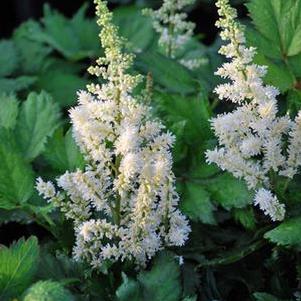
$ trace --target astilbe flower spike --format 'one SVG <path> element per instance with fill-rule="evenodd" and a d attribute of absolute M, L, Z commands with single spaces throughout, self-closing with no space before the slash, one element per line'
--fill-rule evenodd
<path fill-rule="evenodd" d="M 220 48 L 220 54 L 224 55 L 229 60 L 215 73 L 228 81 L 216 87 L 215 91 L 220 100 L 226 99 L 237 105 L 236 109 L 229 113 L 219 115 L 211 120 L 212 127 L 218 139 L 219 147 L 213 150 L 207 150 L 206 155 L 208 163 L 215 163 L 222 169 L 231 172 L 235 177 L 244 179 L 250 189 L 256 190 L 254 204 L 259 206 L 273 221 L 283 219 L 285 215 L 285 207 L 272 192 L 271 174 L 274 174 L 291 178 L 296 174 L 301 163 L 301 115 L 300 111 L 294 122 L 287 116 L 278 116 L 277 102 L 276 98 L 279 93 L 277 88 L 264 84 L 263 79 L 267 71 L 267 67 L 257 65 L 252 62 L 257 49 L 251 47 L 247 47 L 243 27 L 235 20 L 237 16 L 236 10 L 231 7 L 228 0 L 217 0 L 218 12 L 220 17 L 216 24 L 221 30 L 221 39 L 230 42 Z M 288 148 L 284 147 L 287 140 Z"/>
<path fill-rule="evenodd" d="M 175 190 L 175 179 L 172 169 L 172 158 L 170 150 L 174 142 L 174 136 L 168 132 L 164 132 L 164 126 L 157 120 L 151 119 L 150 108 L 134 97 L 132 92 L 141 79 L 141 75 L 132 75 L 126 71 L 132 66 L 134 56 L 123 51 L 124 40 L 118 36 L 118 29 L 112 22 L 112 14 L 108 9 L 105 1 L 96 0 L 97 23 L 101 28 L 100 38 L 105 55 L 97 60 L 97 65 L 89 68 L 89 72 L 103 78 L 105 83 L 88 85 L 88 91 L 78 91 L 78 105 L 69 111 L 73 127 L 73 134 L 77 144 L 85 157 L 86 165 L 84 170 L 68 171 L 57 179 L 57 186 L 62 189 L 57 192 L 52 182 L 44 182 L 40 177 L 37 181 L 37 188 L 40 194 L 62 210 L 65 216 L 74 222 L 76 238 L 76 244 L 73 251 L 75 259 L 88 261 L 94 268 L 100 267 L 105 260 L 134 260 L 138 265 L 142 265 L 158 251 L 168 245 L 182 246 L 187 239 L 190 229 L 187 219 L 177 208 L 179 197 Z"/>
<path fill-rule="evenodd" d="M 165 52 L 168 57 L 175 58 L 176 52 L 184 46 L 192 37 L 193 31 L 195 27 L 194 23 L 187 21 L 187 13 L 183 12 L 183 10 L 186 6 L 191 5 L 196 1 L 194 0 L 163 0 L 162 6 L 156 10 L 148 9 L 144 9 L 144 14 L 148 15 L 152 18 L 154 30 L 160 35 L 159 40 L 159 45 L 163 48 Z M 194 69 L 199 67 L 205 59 L 183 59 L 179 62 L 185 66 L 189 69 Z"/>

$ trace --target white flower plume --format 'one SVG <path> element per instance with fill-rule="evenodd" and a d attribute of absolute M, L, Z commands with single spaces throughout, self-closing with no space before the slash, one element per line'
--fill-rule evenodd
<path fill-rule="evenodd" d="M 236 11 L 229 4 L 229 0 L 218 0 L 217 5 L 220 18 L 217 22 L 217 26 L 222 29 L 221 38 L 229 43 L 221 47 L 220 52 L 229 60 L 215 73 L 229 82 L 218 85 L 215 90 L 220 100 L 225 99 L 237 105 L 236 109 L 229 113 L 219 115 L 211 120 L 213 130 L 218 139 L 219 146 L 214 150 L 208 150 L 206 154 L 208 163 L 216 163 L 221 169 L 231 172 L 235 177 L 244 179 L 250 189 L 256 190 L 255 203 L 268 215 L 274 220 L 283 220 L 285 211 L 284 205 L 279 203 L 277 197 L 271 194 L 271 174 L 286 176 L 291 178 L 296 174 L 301 163 L 301 139 L 300 112 L 294 122 L 287 116 L 278 116 L 277 102 L 276 98 L 279 93 L 277 88 L 264 84 L 263 79 L 267 71 L 267 67 L 257 65 L 252 62 L 257 49 L 251 47 L 247 48 L 243 27 L 235 20 L 237 16 Z M 288 138 L 289 145 L 286 150 L 285 142 Z"/>
<path fill-rule="evenodd" d="M 75 226 L 76 242 L 74 249 L 74 257 L 79 260 L 86 260 L 95 268 L 100 266 L 106 260 L 132 260 L 142 265 L 158 251 L 168 245 L 181 246 L 187 240 L 190 229 L 187 219 L 177 208 L 179 198 L 175 188 L 175 177 L 171 169 L 172 163 L 171 148 L 174 142 L 174 136 L 164 130 L 164 126 L 158 121 L 151 118 L 150 108 L 133 96 L 132 91 L 141 79 L 140 75 L 132 75 L 126 72 L 133 62 L 133 55 L 123 52 L 123 40 L 118 36 L 116 27 L 112 22 L 112 14 L 108 9 L 104 1 L 96 0 L 96 13 L 98 17 L 98 23 L 101 27 L 100 39 L 106 55 L 97 60 L 97 65 L 89 68 L 89 72 L 103 78 L 105 82 L 101 84 L 90 84 L 87 91 L 78 91 L 78 105 L 70 110 L 74 138 L 84 156 L 87 163 L 85 169 L 72 172 L 68 171 L 57 179 L 57 186 L 61 189 L 60 193 L 53 191 L 53 184 L 43 183 L 40 178 L 37 183 L 37 188 L 44 197 L 59 207 L 66 217 L 73 220 Z"/>
<path fill-rule="evenodd" d="M 191 5 L 196 1 L 194 0 L 163 0 L 162 6 L 158 10 L 146 9 L 145 8 L 144 13 L 152 18 L 154 30 L 160 35 L 158 43 L 163 49 L 168 57 L 175 58 L 176 53 L 178 49 L 180 49 L 191 39 L 195 25 L 194 23 L 187 21 L 187 13 L 183 12 L 183 10 L 186 6 Z M 185 60 L 184 59 L 179 62 L 185 66 L 189 69 L 193 69 L 198 68 L 202 64 L 203 60 L 199 59 Z"/>

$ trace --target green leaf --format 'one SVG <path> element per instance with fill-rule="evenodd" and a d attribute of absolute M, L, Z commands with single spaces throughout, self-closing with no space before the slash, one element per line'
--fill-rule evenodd
<path fill-rule="evenodd" d="M 78 282 L 82 281 L 80 279 L 84 277 L 84 270 L 79 262 L 74 261 L 71 257 L 63 253 L 56 252 L 53 256 L 48 249 L 49 245 L 44 245 L 41 249 L 41 258 L 44 260 L 40 260 L 37 275 L 38 278 L 44 280 L 51 279 L 57 281 L 62 282 L 68 279 L 77 280 Z M 62 229 L 66 232 L 66 229 Z"/>
<path fill-rule="evenodd" d="M 80 90 L 85 88 L 85 87 L 88 82 L 87 80 L 76 75 L 71 73 L 63 73 L 62 71 L 46 70 L 46 72 L 40 75 L 37 83 L 37 87 L 46 91 L 50 93 L 53 97 L 55 101 L 62 106 L 70 106 L 76 102 L 76 91 Z"/>
<path fill-rule="evenodd" d="M 52 135 L 55 130 L 59 125 L 60 121 L 60 114 L 58 105 L 54 103 L 52 98 L 49 94 L 42 92 L 39 94 L 32 92 L 28 96 L 26 101 L 22 103 L 21 109 L 16 128 L 16 134 L 21 147 L 22 152 L 27 160 L 32 160 L 40 154 L 43 150 L 48 137 Z"/>
<path fill-rule="evenodd" d="M 213 212 L 214 212 L 214 207 L 210 200 L 210 195 L 200 184 L 192 183 L 186 183 L 184 192 L 182 198 L 181 205 L 181 209 L 188 217 L 194 221 L 200 221 L 207 224 L 214 224 L 216 223 Z"/>
<path fill-rule="evenodd" d="M 141 290 L 138 282 L 128 278 L 126 275 L 127 274 L 122 273 L 122 278 L 123 282 L 122 283 L 116 291 L 116 295 L 118 300 L 121 301 L 140 301 L 142 300 L 141 295 Z"/>
<path fill-rule="evenodd" d="M 29 21 L 22 23 L 15 31 L 13 35 L 13 41 L 14 41 L 20 57 L 20 64 L 23 72 L 25 73 L 34 74 L 40 71 L 45 64 L 47 57 L 51 53 L 51 48 L 43 43 L 34 41 L 32 38 L 32 33 L 41 30 L 40 25 L 36 22 L 30 19 Z"/>
<path fill-rule="evenodd" d="M 19 105 L 18 101 L 14 95 L 9 95 L 4 94 L 0 95 L 0 108 L 1 106 L 0 115 L 0 126 L 1 126 L 7 129 L 14 128 L 16 121 L 18 113 L 18 105 Z"/>
<path fill-rule="evenodd" d="M 240 209 L 238 208 L 234 208 L 233 212 L 234 214 L 234 219 L 239 222 L 248 230 L 254 230 L 256 227 L 256 221 L 253 209 L 254 208 L 250 207 L 248 208 L 244 208 Z"/>
<path fill-rule="evenodd" d="M 123 7 L 118 8 L 114 10 L 114 20 L 115 24 L 119 27 L 119 33 L 122 37 L 126 38 L 129 44 L 129 48 L 135 50 L 133 51 L 140 52 L 146 50 L 152 43 L 154 39 L 154 32 L 151 19 L 149 17 L 143 16 L 140 8 L 133 6 Z"/>
<path fill-rule="evenodd" d="M 288 94 L 287 95 L 287 100 L 289 111 L 294 115 L 296 115 L 301 108 L 301 91 L 294 89 L 295 90 L 290 90 Z"/>
<path fill-rule="evenodd" d="M 62 127 L 56 131 L 52 138 L 48 142 L 45 152 L 43 154 L 45 158 L 51 165 L 55 169 L 61 172 L 74 170 L 77 168 L 83 168 L 84 164 L 85 164 L 84 159 L 77 146 L 72 136 L 72 132 L 71 128 L 64 136 Z"/>
<path fill-rule="evenodd" d="M 34 284 L 25 292 L 24 296 L 23 301 L 71 301 L 75 300 L 71 293 L 66 289 L 65 289 L 61 283 L 49 280 L 47 281 L 40 281 Z"/>
<path fill-rule="evenodd" d="M 208 101 L 206 97 L 201 94 L 195 97 L 184 97 L 180 95 L 175 95 L 156 92 L 154 98 L 155 104 L 159 114 L 172 131 L 175 125 L 181 125 L 180 132 L 181 136 L 177 135 L 177 139 L 183 140 L 182 146 L 192 145 L 195 153 L 199 153 L 206 150 L 204 148 L 204 142 L 212 137 L 212 133 L 210 129 L 210 124 L 208 120 L 211 116 L 208 106 Z"/>
<path fill-rule="evenodd" d="M 13 244 L 8 248 L 3 246 L 0 250 L 0 299 L 4 301 L 17 296 L 22 293 L 31 282 L 36 271 L 39 255 L 39 250 L 37 238 L 32 237 L 27 240 L 21 239 L 17 242 Z"/>
<path fill-rule="evenodd" d="M 18 54 L 15 45 L 12 41 L 5 40 L 1 40 L 0 43 L 0 67 L 1 65 L 0 72 L 0 77 L 11 75 L 17 68 L 19 62 L 18 58 Z"/>
<path fill-rule="evenodd" d="M 61 53 L 67 58 L 74 61 L 89 57 L 95 57 L 99 50 L 99 43 L 97 38 L 98 34 L 98 28 L 93 19 L 87 19 L 84 17 L 87 6 L 86 5 L 82 6 L 76 14 L 69 20 L 59 13 L 53 10 L 47 5 L 44 6 L 44 16 L 42 20 L 44 27 L 43 29 L 36 27 L 34 31 L 31 33 L 31 37 L 34 41 L 45 43 Z"/>
<path fill-rule="evenodd" d="M 289 67 L 297 78 L 300 79 L 301 77 L 301 54 L 297 54 L 299 55 L 288 57 L 288 63 Z M 300 80 L 299 83 L 295 83 L 298 84 L 300 87 Z"/>
<path fill-rule="evenodd" d="M 171 254 L 165 253 L 161 253 L 154 261 L 153 267 L 150 271 L 146 271 L 139 274 L 138 278 L 141 285 L 143 289 L 143 296 L 142 300 L 147 301 L 179 301 L 181 294 L 180 269 L 179 265 Z"/>
<path fill-rule="evenodd" d="M 245 32 L 248 45 L 248 46 L 252 47 L 256 46 L 257 49 L 260 54 L 272 59 L 280 59 L 281 57 L 281 52 L 278 44 L 276 43 L 271 43 L 271 41 L 253 28 L 254 27 L 248 26 Z"/>
<path fill-rule="evenodd" d="M 34 177 L 33 172 L 30 165 L 24 161 L 23 157 L 19 151 L 13 136 L 12 133 L 4 129 L 0 129 L 0 158 L 1 156 L 0 165 L 0 207 L 6 209 L 13 209 L 17 205 L 26 202 L 31 196 L 33 192 L 34 186 Z"/>
<path fill-rule="evenodd" d="M 252 19 L 258 31 L 266 38 L 279 49 L 283 57 L 296 55 L 301 52 L 301 0 L 253 0 L 247 5 Z"/>
<path fill-rule="evenodd" d="M 252 295 L 254 296 L 256 301 L 282 301 L 276 297 L 272 295 L 267 293 L 257 292 Z"/>
<path fill-rule="evenodd" d="M 248 191 L 248 190 L 244 182 L 235 178 L 231 174 L 225 173 L 211 180 L 206 187 L 211 193 L 211 198 L 227 210 L 234 208 L 243 208 L 250 204 L 251 204 L 253 197 L 252 193 Z"/>
<path fill-rule="evenodd" d="M 0 78 L 0 91 L 3 93 L 9 93 L 18 92 L 22 90 L 26 89 L 32 85 L 36 82 L 36 77 L 32 76 L 20 76 L 16 78 Z"/>
<path fill-rule="evenodd" d="M 281 246 L 297 247 L 301 247 L 301 238 L 300 234 L 301 230 L 301 217 L 295 217 L 297 218 L 292 218 L 286 221 L 285 221 L 275 228 L 265 233 L 264 237 L 274 243 Z"/>
<path fill-rule="evenodd" d="M 181 65 L 176 61 L 168 58 L 158 53 L 149 51 L 137 55 L 136 67 L 145 74 L 149 72 L 151 73 L 155 83 L 165 87 L 168 91 L 183 94 L 187 94 L 196 92 L 197 88 L 197 84 L 193 80 L 189 71 L 185 67 Z"/>
<path fill-rule="evenodd" d="M 281 62 L 274 63 L 270 60 L 266 58 L 262 55 L 261 54 L 257 54 L 254 60 L 255 63 L 259 65 L 264 65 L 268 67 L 267 74 L 264 79 L 266 83 L 273 85 L 280 89 L 281 92 L 285 92 L 290 89 L 293 88 L 295 80 L 294 76 L 292 74 L 288 68 Z"/>

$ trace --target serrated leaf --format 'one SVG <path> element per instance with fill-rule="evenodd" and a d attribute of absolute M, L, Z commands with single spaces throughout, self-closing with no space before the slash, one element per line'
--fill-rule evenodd
<path fill-rule="evenodd" d="M 84 160 L 82 155 L 72 136 L 72 132 L 71 128 L 64 136 L 63 129 L 58 129 L 55 133 L 47 145 L 46 150 L 43 154 L 45 158 L 51 165 L 55 169 L 61 172 L 74 170 L 77 168 L 82 168 L 84 165 Z"/>
<path fill-rule="evenodd" d="M 155 259 L 151 270 L 143 272 L 139 274 L 138 279 L 143 289 L 143 301 L 179 301 L 181 294 L 180 271 L 179 263 L 176 263 L 173 255 L 166 253 L 162 253 Z"/>
<path fill-rule="evenodd" d="M 152 23 L 150 18 L 142 15 L 141 9 L 137 7 L 133 6 L 128 6 L 126 7 L 121 7 L 114 10 L 114 15 L 113 22 L 117 25 L 119 29 L 119 33 L 122 37 L 126 38 L 129 44 L 129 48 L 134 50 L 135 52 L 139 52 L 143 51 L 149 47 L 154 39 L 154 32 Z"/>
<path fill-rule="evenodd" d="M 250 204 L 251 204 L 253 197 L 252 193 L 248 191 L 248 190 L 244 182 L 235 178 L 231 174 L 225 173 L 211 180 L 208 185 L 206 185 L 207 189 L 211 192 L 211 198 L 227 210 L 229 210 L 232 208 L 243 208 Z"/>
<path fill-rule="evenodd" d="M 63 73 L 62 71 L 58 71 L 46 70 L 46 72 L 40 75 L 37 83 L 37 87 L 46 91 L 50 93 L 53 97 L 55 101 L 62 106 L 69 106 L 75 103 L 76 99 L 76 90 L 84 89 L 88 81 L 74 74 L 70 73 Z"/>
<path fill-rule="evenodd" d="M 45 246 L 41 248 L 41 256 L 42 260 L 40 260 L 37 275 L 39 279 L 46 280 L 50 278 L 53 280 L 62 282 L 67 279 L 71 279 L 80 281 L 80 279 L 84 277 L 84 270 L 79 262 L 73 261 L 75 260 L 65 254 L 61 253 L 57 253 L 56 255 L 52 255 L 48 249 Z"/>
<path fill-rule="evenodd" d="M 275 228 L 265 233 L 264 237 L 272 242 L 277 244 L 277 245 L 293 247 L 301 247 L 301 238 L 300 234 L 301 230 L 301 217 L 295 217 L 297 218 L 292 218 L 286 221 L 285 221 Z"/>
<path fill-rule="evenodd" d="M 22 293 L 25 288 L 30 284 L 36 271 L 38 261 L 39 253 L 38 240 L 34 237 L 32 237 L 27 240 L 21 239 L 17 242 L 11 245 L 9 248 L 3 247 L 0 250 L 0 299 L 4 301 L 12 297 L 15 297 Z"/>
<path fill-rule="evenodd" d="M 118 301 L 140 301 L 142 300 L 141 295 L 141 289 L 139 283 L 136 281 L 127 277 L 126 274 L 122 273 L 122 278 L 123 282 L 122 283 L 116 291 L 116 294 Z"/>
<path fill-rule="evenodd" d="M 151 73 L 155 83 L 160 85 L 167 89 L 168 91 L 183 94 L 187 94 L 196 92 L 197 88 L 196 82 L 192 79 L 191 74 L 185 67 L 181 65 L 176 61 L 168 58 L 161 54 L 154 52 L 148 51 L 137 55 L 136 66 L 139 70 L 145 74 L 149 72 Z"/>
<path fill-rule="evenodd" d="M 18 58 L 18 54 L 15 45 L 12 41 L 6 40 L 1 40 L 0 43 L 0 67 L 1 65 L 0 71 L 0 75 L 1 77 L 11 75 L 17 68 L 19 62 Z"/>
<path fill-rule="evenodd" d="M 266 1 L 258 0 L 253 0 L 247 5 L 253 21 L 258 31 L 278 47 L 283 57 L 296 55 L 301 52 L 301 0 L 264 0 Z"/>
<path fill-rule="evenodd" d="M 171 127 L 177 123 L 182 123 L 184 128 L 181 132 L 184 136 L 176 138 L 183 138 L 185 145 L 193 145 L 195 152 L 199 153 L 203 150 L 199 148 L 203 146 L 204 142 L 212 137 L 212 133 L 210 129 L 210 124 L 208 120 L 210 117 L 210 112 L 208 106 L 208 99 L 203 95 L 199 95 L 196 97 L 183 97 L 179 95 L 175 95 L 164 93 L 156 93 L 154 96 L 158 112 L 167 125 Z"/>
<path fill-rule="evenodd" d="M 30 20 L 29 21 L 22 23 L 14 32 L 13 36 L 13 40 L 15 44 L 19 54 L 20 58 L 20 64 L 23 72 L 25 73 L 34 74 L 40 71 L 52 49 L 46 45 L 40 42 L 37 42 L 32 39 L 32 33 L 41 30 L 40 25 L 36 21 Z"/>
<path fill-rule="evenodd" d="M 66 289 L 65 289 L 61 283 L 50 280 L 46 280 L 48 281 L 41 281 L 37 282 L 34 284 L 25 292 L 24 296 L 23 301 L 73 301 L 75 300 L 71 293 Z"/>
<path fill-rule="evenodd" d="M 258 52 L 263 55 L 269 58 L 276 59 L 282 58 L 281 57 L 281 51 L 278 44 L 276 43 L 271 43 L 271 41 L 253 28 L 247 26 L 246 31 L 246 38 L 249 46 L 255 46 L 258 48 Z"/>
<path fill-rule="evenodd" d="M 285 92 L 290 89 L 294 86 L 295 79 L 291 72 L 283 63 L 279 62 L 275 64 L 271 61 L 260 54 L 257 54 L 254 60 L 255 63 L 259 65 L 264 65 L 268 67 L 267 74 L 264 79 L 266 83 L 273 85 L 280 89 L 281 92 Z"/>
<path fill-rule="evenodd" d="M 0 78 L 0 91 L 3 93 L 9 93 L 18 92 L 22 90 L 26 89 L 31 86 L 36 82 L 37 78 L 33 76 L 18 76 L 20 77 L 12 78 Z"/>
<path fill-rule="evenodd" d="M 254 296 L 256 301 L 281 301 L 281 300 L 274 296 L 270 294 L 261 292 L 257 292 L 252 295 Z"/>
<path fill-rule="evenodd" d="M 44 16 L 42 20 L 44 27 L 44 29 L 38 28 L 32 33 L 32 37 L 35 41 L 45 43 L 61 53 L 67 58 L 74 61 L 89 57 L 94 57 L 99 51 L 99 43 L 97 39 L 98 29 L 94 20 L 84 18 L 85 13 L 87 6 L 85 5 L 81 7 L 77 13 L 73 16 L 71 20 L 66 19 L 65 17 L 56 11 L 52 10 L 48 5 L 45 5 L 44 10 Z"/>
<path fill-rule="evenodd" d="M 0 96 L 0 108 L 1 106 L 0 115 L 0 127 L 5 127 L 3 128 L 9 129 L 14 128 L 16 121 L 18 113 L 18 105 L 19 105 L 18 101 L 14 95 L 9 95 L 3 94 L 1 95 Z"/>
<path fill-rule="evenodd" d="M 214 212 L 214 207 L 210 200 L 210 196 L 209 192 L 204 189 L 200 184 L 194 183 L 190 183 L 186 183 L 184 192 L 182 198 L 181 205 L 181 209 L 188 217 L 194 221 L 200 221 L 207 224 L 214 224 L 216 223 L 213 212 Z"/>
<path fill-rule="evenodd" d="M 22 155 L 19 151 L 13 136 L 12 133 L 4 129 L 0 129 L 0 158 L 1 156 L 0 165 L 0 207 L 6 209 L 14 209 L 16 205 L 26 202 L 31 196 L 33 192 L 34 186 L 34 177 L 33 172 L 30 165 L 25 162 Z"/>
<path fill-rule="evenodd" d="M 49 94 L 42 92 L 39 94 L 32 92 L 28 96 L 26 101 L 22 103 L 20 112 L 16 127 L 16 135 L 25 158 L 30 161 L 39 155 L 43 150 L 48 137 L 52 135 L 55 130 L 59 125 L 60 121 L 60 114 L 58 104 L 54 103 L 52 98 Z"/>

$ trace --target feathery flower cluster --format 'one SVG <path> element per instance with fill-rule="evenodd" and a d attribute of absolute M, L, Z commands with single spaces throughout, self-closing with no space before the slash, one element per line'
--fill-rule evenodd
<path fill-rule="evenodd" d="M 164 127 L 159 121 L 151 119 L 150 108 L 133 97 L 132 92 L 141 79 L 140 75 L 131 75 L 126 72 L 133 62 L 134 55 L 123 53 L 124 42 L 118 35 L 117 28 L 112 22 L 112 14 L 108 9 L 105 1 L 95 0 L 98 23 L 101 28 L 100 39 L 106 55 L 97 60 L 97 65 L 88 69 L 89 73 L 101 76 L 105 83 L 88 85 L 88 92 L 82 91 L 78 92 L 78 105 L 70 110 L 74 137 L 86 159 L 87 164 L 84 171 L 67 172 L 57 179 L 57 186 L 62 190 L 57 192 L 53 184 L 38 178 L 37 187 L 40 194 L 62 210 L 67 218 L 72 219 L 75 225 L 76 241 L 74 256 L 77 260 L 85 260 L 95 268 L 100 266 L 104 261 L 131 260 L 142 265 L 158 251 L 168 245 L 181 246 L 187 240 L 190 229 L 187 219 L 177 208 L 179 198 L 175 190 L 175 178 L 172 172 L 172 158 L 170 150 L 174 142 L 174 137 L 169 133 L 164 131 Z"/>
<path fill-rule="evenodd" d="M 196 0 L 163 0 L 163 4 L 158 10 L 146 9 L 145 8 L 144 13 L 152 17 L 154 29 L 160 34 L 159 44 L 165 51 L 168 56 L 174 58 L 177 49 L 181 48 L 192 36 L 195 25 L 191 22 L 187 22 L 187 14 L 182 11 L 184 7 L 193 4 Z M 198 67 L 202 63 L 195 60 L 189 63 L 183 62 L 190 67 L 194 68 Z"/>
<path fill-rule="evenodd" d="M 285 214 L 285 208 L 271 192 L 272 186 L 270 175 L 275 173 L 292 179 L 301 163 L 301 114 L 299 114 L 294 122 L 287 116 L 277 117 L 278 110 L 276 97 L 280 93 L 275 87 L 263 84 L 263 78 L 267 71 L 267 67 L 254 64 L 252 59 L 256 53 L 255 48 L 246 46 L 243 27 L 235 20 L 237 16 L 235 9 L 231 8 L 228 0 L 218 0 L 217 5 L 220 18 L 217 22 L 217 26 L 222 29 L 221 36 L 222 40 L 229 40 L 228 44 L 221 47 L 220 53 L 230 59 L 215 73 L 223 78 L 231 81 L 220 85 L 215 90 L 221 100 L 226 99 L 236 104 L 237 108 L 233 112 L 219 115 L 211 121 L 220 146 L 214 150 L 207 151 L 206 155 L 208 163 L 215 163 L 222 169 L 231 172 L 235 177 L 244 179 L 250 189 L 256 189 L 255 203 L 274 221 L 283 219 Z M 285 142 L 288 137 L 289 147 L 285 148 Z"/>

